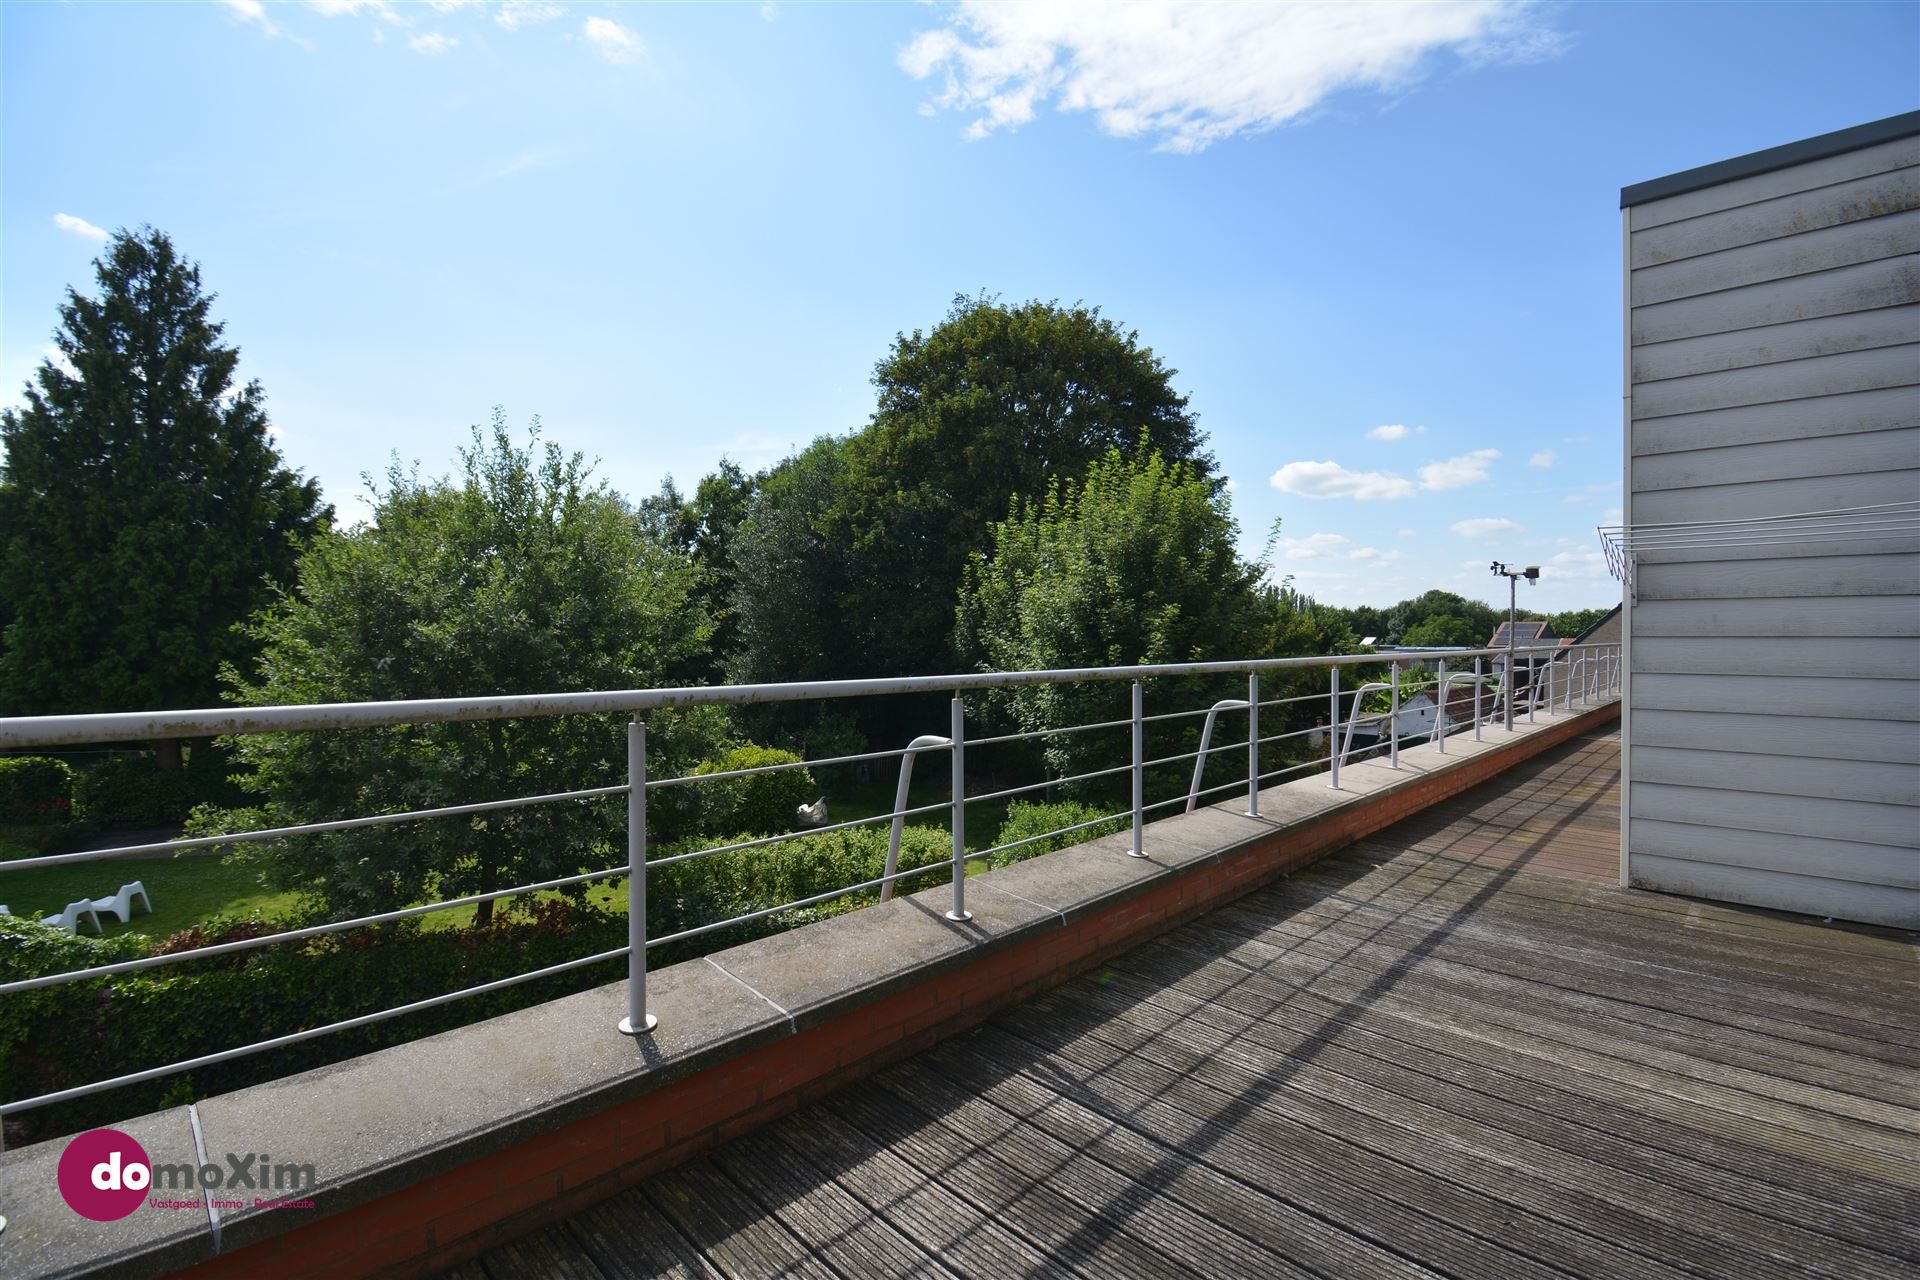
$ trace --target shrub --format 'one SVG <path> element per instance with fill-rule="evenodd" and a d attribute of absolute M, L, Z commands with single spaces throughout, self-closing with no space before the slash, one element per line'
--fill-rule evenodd
<path fill-rule="evenodd" d="M 193 781 L 187 770 L 160 772 L 156 767 L 154 757 L 146 752 L 115 753 L 85 767 L 76 779 L 74 806 L 86 821 L 100 825 L 161 826 L 182 822 L 194 805 Z"/>
<path fill-rule="evenodd" d="M 702 792 L 700 831 L 705 833 L 751 831 L 781 833 L 793 829 L 795 808 L 814 800 L 819 794 L 809 770 L 802 768 L 692 785 Z M 799 764 L 803 758 L 789 751 L 746 744 L 699 765 L 694 772 L 701 775 L 786 764 Z"/>
<path fill-rule="evenodd" d="M 34 824 L 62 822 L 71 816 L 73 789 L 73 772 L 64 761 L 46 757 L 23 756 L 0 759 L 0 823 Z"/>
<path fill-rule="evenodd" d="M 1044 804 L 1015 801 L 1010 806 L 995 843 L 1001 845 L 1035 837 L 1030 843 L 991 855 L 989 865 L 1003 866 L 1064 848 L 1124 829 L 1128 819 L 1115 818 L 1073 831 L 1062 830 L 1100 817 L 1103 811 L 1072 801 Z"/>
<path fill-rule="evenodd" d="M 412 920 L 20 993 L 0 1002 L 0 1098 L 15 1100 L 329 1023 L 618 947 L 625 939 L 625 917 L 581 902 L 546 899 L 479 930 L 427 930 Z M 17 1118 L 35 1140 L 297 1072 L 614 980 L 624 971 L 617 959 L 340 1033 L 28 1112 Z M 102 940 L 75 937 L 26 921 L 0 917 L 0 980 L 12 980 L 128 959 L 146 953 L 149 941 L 134 935 Z M 257 936 L 270 927 L 259 919 L 218 919 L 170 939 L 157 950 L 174 950 Z"/>
<path fill-rule="evenodd" d="M 883 876 L 889 830 L 881 825 L 795 837 L 777 844 L 710 855 L 653 869 L 649 878 L 649 933 L 655 937 L 804 899 Z M 696 949 L 676 948 L 659 960 L 666 963 L 863 907 L 878 899 L 879 889 L 872 889 L 795 909 L 695 939 Z M 943 881 L 949 873 L 950 836 L 937 828 L 909 826 L 904 828 L 899 868 L 927 867 L 925 873 L 896 881 L 895 895 L 907 894 Z M 750 834 L 735 834 L 661 849 L 661 856 L 758 838 Z"/>

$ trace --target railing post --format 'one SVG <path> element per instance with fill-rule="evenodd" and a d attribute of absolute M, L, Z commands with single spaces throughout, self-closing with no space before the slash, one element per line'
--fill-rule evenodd
<path fill-rule="evenodd" d="M 952 826 L 952 906 L 946 918 L 958 922 L 969 921 L 973 917 L 965 908 L 966 852 L 965 837 L 964 703 L 961 696 L 956 695 L 951 702 Z"/>
<path fill-rule="evenodd" d="M 1248 815 L 1256 818 L 1260 815 L 1258 798 L 1260 778 L 1259 733 L 1259 706 L 1260 698 L 1258 671 L 1249 673 L 1248 695 L 1249 723 L 1249 751 Z"/>
<path fill-rule="evenodd" d="M 1477 656 L 1474 661 L 1474 737 L 1476 742 L 1482 741 L 1482 658 Z"/>
<path fill-rule="evenodd" d="M 1132 844 L 1129 856 L 1145 857 L 1143 842 L 1144 812 L 1144 732 L 1143 689 L 1141 682 L 1134 681 L 1131 688 L 1131 744 Z"/>
<path fill-rule="evenodd" d="M 1398 725 L 1400 664 L 1396 661 L 1391 664 L 1390 757 L 1390 767 L 1396 770 L 1400 767 L 1398 761 Z"/>
<path fill-rule="evenodd" d="M 627 1014 L 617 1027 L 622 1034 L 637 1035 L 653 1031 L 658 1019 L 646 1010 L 647 877 L 646 786 L 646 724 L 637 718 L 629 724 L 628 741 L 629 794 L 628 798 L 627 835 L 629 872 L 628 901 L 629 985 Z"/>
<path fill-rule="evenodd" d="M 1340 740 L 1339 736 L 1340 714 L 1340 668 L 1336 663 L 1330 669 L 1330 702 L 1329 735 L 1330 789 L 1339 790 Z"/>
<path fill-rule="evenodd" d="M 1510 621 L 1505 657 L 1505 667 L 1503 679 L 1504 722 L 1506 730 L 1511 733 L 1514 727 L 1514 700 L 1517 687 L 1517 667 L 1514 650 L 1514 627 Z"/>
<path fill-rule="evenodd" d="M 1447 702 L 1449 693 L 1445 660 L 1441 658 L 1438 662 L 1437 681 L 1438 703 L 1436 711 L 1434 741 L 1437 751 L 1441 754 L 1445 753 L 1445 741 L 1447 726 Z"/>

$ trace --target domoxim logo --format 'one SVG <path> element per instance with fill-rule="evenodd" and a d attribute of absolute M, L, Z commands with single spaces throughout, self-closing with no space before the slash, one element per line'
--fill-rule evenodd
<path fill-rule="evenodd" d="M 146 1151 L 133 1138 L 117 1130 L 99 1129 L 80 1134 L 68 1143 L 57 1164 L 57 1185 L 64 1200 L 77 1213 L 93 1221 L 104 1222 L 122 1219 L 141 1205 L 151 1181 L 151 1168 Z"/>

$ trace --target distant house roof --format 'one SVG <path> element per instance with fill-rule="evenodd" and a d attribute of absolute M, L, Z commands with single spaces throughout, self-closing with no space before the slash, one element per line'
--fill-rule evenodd
<path fill-rule="evenodd" d="M 1513 641 L 1515 645 L 1537 645 L 1559 639 L 1547 621 L 1521 621 L 1515 624 L 1501 623 L 1485 648 L 1498 648 L 1507 646 L 1509 626 L 1514 627 Z"/>

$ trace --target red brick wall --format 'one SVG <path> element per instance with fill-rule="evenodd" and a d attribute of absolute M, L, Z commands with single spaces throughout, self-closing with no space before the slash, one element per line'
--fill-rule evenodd
<path fill-rule="evenodd" d="M 1067 980 L 1107 959 L 1500 773 L 1507 767 L 1618 716 L 1616 703 L 1384 796 L 1281 831 L 1272 839 L 1065 926 L 1003 949 L 706 1071 L 418 1185 L 181 1272 L 195 1280 L 265 1275 L 277 1280 L 375 1275 L 418 1276 L 472 1257 L 487 1247 L 574 1212 L 979 1022 L 1001 1008 Z"/>

